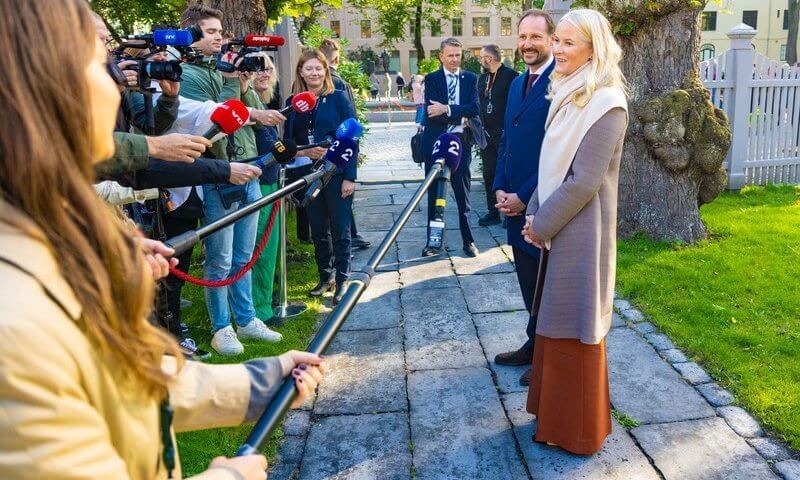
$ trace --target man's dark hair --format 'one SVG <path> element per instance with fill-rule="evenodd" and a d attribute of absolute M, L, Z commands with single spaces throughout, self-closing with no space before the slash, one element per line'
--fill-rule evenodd
<path fill-rule="evenodd" d="M 325 55 L 330 63 L 339 52 L 340 48 L 338 42 L 334 40 L 326 38 L 322 40 L 320 44 L 319 49 Z"/>
<path fill-rule="evenodd" d="M 540 17 L 544 19 L 547 25 L 547 30 L 549 35 L 553 35 L 555 31 L 555 23 L 552 17 L 547 12 L 537 9 L 529 9 L 522 14 L 518 23 L 518 28 L 521 23 L 525 18 L 532 17 Z"/>
<path fill-rule="evenodd" d="M 500 47 L 495 44 L 489 44 L 482 47 L 482 50 L 484 50 L 492 55 L 495 61 L 501 61 L 502 57 L 502 53 Z"/>
<path fill-rule="evenodd" d="M 223 14 L 220 10 L 201 4 L 194 4 L 189 6 L 188 6 L 181 16 L 180 23 L 182 28 L 186 28 L 190 26 L 198 24 L 201 21 L 211 18 L 216 18 L 222 22 Z"/>
<path fill-rule="evenodd" d="M 460 48 L 464 48 L 462 44 L 458 39 L 453 37 L 450 37 L 443 40 L 442 41 L 440 45 L 440 51 L 444 50 L 445 47 L 448 46 Z"/>

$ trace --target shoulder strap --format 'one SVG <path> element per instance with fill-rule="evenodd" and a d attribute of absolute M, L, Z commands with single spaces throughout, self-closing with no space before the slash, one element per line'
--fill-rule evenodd
<path fill-rule="evenodd" d="M 69 318 L 76 322 L 79 320 L 72 317 L 72 316 L 67 309 L 47 287 L 32 273 L 18 264 L 4 257 L 0 257 L 0 263 L 4 263 L 16 269 L 32 278 L 42 289 L 47 297 Z"/>

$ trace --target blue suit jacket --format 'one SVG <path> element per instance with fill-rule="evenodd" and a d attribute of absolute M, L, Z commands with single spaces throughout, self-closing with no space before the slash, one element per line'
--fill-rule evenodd
<path fill-rule="evenodd" d="M 553 61 L 533 86 L 527 97 L 524 92 L 530 73 L 518 76 L 511 84 L 504 121 L 504 132 L 500 142 L 493 190 L 503 190 L 509 193 L 516 193 L 522 202 L 527 204 L 536 188 L 538 180 L 538 169 L 542 143 L 544 138 L 546 120 L 550 104 L 546 97 L 549 77 L 555 65 Z M 507 218 L 507 233 L 509 245 L 515 246 L 534 256 L 539 257 L 539 249 L 525 242 L 521 233 L 524 223 L 524 215 Z"/>
<path fill-rule="evenodd" d="M 318 97 L 315 116 L 315 123 L 312 130 L 315 141 L 321 141 L 327 136 L 335 138 L 336 130 L 343 121 L 349 118 L 355 118 L 356 115 L 352 105 L 347 98 L 344 92 L 335 89 L 334 93 Z M 344 169 L 338 167 L 336 174 L 344 173 L 344 178 L 348 180 L 355 180 L 357 176 L 357 170 L 358 148 L 353 158 Z M 284 132 L 284 138 L 298 141 L 293 137 L 295 120 L 300 115 L 311 115 L 311 113 L 299 114 L 291 111 L 286 122 Z M 292 95 L 286 101 L 286 106 L 291 105 Z"/>
<path fill-rule="evenodd" d="M 424 80 L 425 90 L 425 108 L 423 124 L 424 128 L 421 149 L 426 158 L 430 157 L 433 145 L 438 137 L 445 132 L 449 125 L 457 125 L 461 123 L 463 118 L 478 116 L 480 112 L 480 107 L 477 89 L 477 77 L 474 73 L 461 69 L 459 76 L 459 105 L 450 105 L 451 116 L 446 114 L 434 117 L 428 117 L 427 110 L 431 100 L 447 105 L 448 101 L 447 83 L 444 71 L 442 68 L 427 75 Z"/>

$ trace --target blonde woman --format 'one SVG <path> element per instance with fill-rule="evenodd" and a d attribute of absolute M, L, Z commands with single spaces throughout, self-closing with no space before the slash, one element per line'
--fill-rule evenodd
<path fill-rule="evenodd" d="M 527 411 L 537 415 L 537 431 L 533 440 L 559 446 L 572 453 L 588 455 L 598 452 L 611 430 L 610 406 L 605 337 L 610 329 L 615 278 L 617 195 L 619 170 L 627 119 L 626 83 L 620 69 L 621 50 L 614 38 L 608 21 L 597 11 L 580 9 L 568 12 L 556 26 L 553 50 L 556 66 L 552 75 L 549 96 L 551 100 L 539 169 L 538 186 L 529 203 L 523 233 L 526 241 L 542 249 L 533 313 L 538 317 Z"/>
<path fill-rule="evenodd" d="M 320 356 L 297 352 L 235 365 L 210 365 L 184 361 L 174 338 L 147 322 L 153 306 L 154 276 L 165 276 L 168 265 L 162 251 L 148 255 L 152 270 L 148 269 L 142 249 L 92 189 L 93 166 L 114 154 L 113 130 L 120 103 L 118 86 L 107 73 L 107 53 L 96 32 L 85 0 L 0 0 L 0 44 L 6 47 L 0 53 L 0 146 L 0 309 L 0 479 L 181 479 L 180 462 L 175 449 L 173 432 L 238 425 L 256 418 L 285 376 L 293 375 L 300 396 L 295 406 L 314 389 L 324 369 Z M 266 480 L 266 458 L 259 454 L 228 459 L 221 457 L 211 460 L 209 468 L 194 478 L 205 480 Z M 15 52 L 39 42 L 49 46 L 21 64 Z M 63 95 L 63 85 L 70 85 L 70 95 Z"/>

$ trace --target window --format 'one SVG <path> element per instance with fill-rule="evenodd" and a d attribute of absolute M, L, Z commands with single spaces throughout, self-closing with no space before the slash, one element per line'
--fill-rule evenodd
<path fill-rule="evenodd" d="M 409 26 L 409 30 L 410 36 L 412 39 L 416 37 L 416 23 L 412 21 Z"/>
<path fill-rule="evenodd" d="M 700 61 L 704 61 L 713 58 L 715 55 L 715 46 L 712 44 L 702 44 L 700 51 Z"/>
<path fill-rule="evenodd" d="M 787 45 L 788 44 L 782 44 L 780 47 L 780 61 L 786 61 Z"/>
<path fill-rule="evenodd" d="M 473 17 L 472 34 L 476 37 L 490 36 L 490 21 L 489 17 Z"/>
<path fill-rule="evenodd" d="M 502 36 L 513 36 L 512 29 L 512 24 L 511 17 L 501 17 L 501 21 L 500 34 Z"/>
<path fill-rule="evenodd" d="M 454 37 L 458 37 L 463 35 L 463 22 L 462 18 L 456 18 L 452 19 L 452 36 Z"/>
<path fill-rule="evenodd" d="M 400 52 L 397 50 L 392 50 L 388 52 L 390 53 L 389 70 L 392 72 L 400 72 Z"/>
<path fill-rule="evenodd" d="M 514 50 L 512 49 L 502 49 L 502 62 L 508 66 L 513 66 L 514 60 Z"/>
<path fill-rule="evenodd" d="M 789 17 L 788 10 L 783 10 L 783 30 L 788 30 L 789 28 Z"/>
<path fill-rule="evenodd" d="M 716 31 L 717 16 L 717 12 L 702 12 L 701 17 L 701 31 Z"/>
<path fill-rule="evenodd" d="M 360 21 L 361 33 L 361 38 L 370 38 L 372 37 L 371 26 L 371 21 L 369 20 L 362 20 Z"/>
<path fill-rule="evenodd" d="M 742 14 L 742 22 L 748 25 L 754 29 L 757 29 L 757 24 L 758 10 L 744 10 Z"/>
<path fill-rule="evenodd" d="M 340 21 L 338 20 L 332 20 L 330 23 L 330 28 L 332 31 L 334 35 L 334 37 L 339 38 L 341 34 L 340 27 Z"/>
<path fill-rule="evenodd" d="M 413 74 L 418 73 L 418 63 L 417 54 L 416 50 L 410 50 L 409 53 L 409 72 Z"/>
<path fill-rule="evenodd" d="M 480 58 L 481 54 L 481 48 L 471 48 L 470 51 L 473 57 Z"/>
<path fill-rule="evenodd" d="M 438 19 L 432 19 L 430 22 L 430 29 L 431 37 L 434 37 L 441 36 L 442 32 L 441 27 L 441 21 Z"/>

